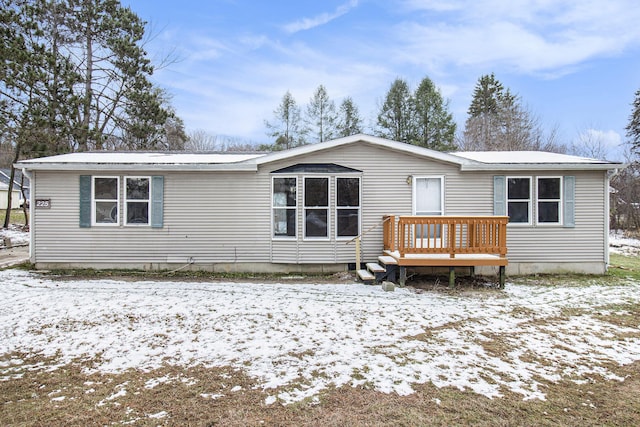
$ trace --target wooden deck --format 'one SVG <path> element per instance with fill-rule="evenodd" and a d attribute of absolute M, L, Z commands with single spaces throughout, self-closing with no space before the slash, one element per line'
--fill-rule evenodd
<path fill-rule="evenodd" d="M 455 278 L 454 267 L 498 266 L 500 286 L 504 286 L 506 265 L 508 265 L 506 235 L 508 216 L 484 216 L 480 217 L 452 216 L 397 216 L 389 215 L 384 217 L 383 226 L 383 242 L 385 254 L 394 258 L 399 266 L 399 284 L 404 285 L 406 281 L 406 267 L 419 267 L 423 266 L 440 267 L 449 267 L 449 279 L 451 286 Z"/>

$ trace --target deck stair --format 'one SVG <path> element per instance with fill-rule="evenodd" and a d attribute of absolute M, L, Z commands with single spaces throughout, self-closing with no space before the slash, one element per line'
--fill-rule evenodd
<path fill-rule="evenodd" d="M 360 269 L 356 271 L 359 280 L 368 285 L 373 284 L 376 280 L 376 279 L 375 275 L 370 272 L 369 270 L 365 269 Z"/>
<path fill-rule="evenodd" d="M 392 256 L 380 256 L 377 262 L 370 262 L 366 264 L 366 269 L 362 269 L 357 271 L 358 278 L 366 284 L 379 284 L 385 281 L 396 282 L 397 278 L 397 262 Z"/>

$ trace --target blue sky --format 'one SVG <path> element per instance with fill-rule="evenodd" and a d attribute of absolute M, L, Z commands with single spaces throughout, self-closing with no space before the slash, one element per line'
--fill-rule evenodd
<path fill-rule="evenodd" d="M 323 84 L 337 105 L 345 96 L 352 96 L 366 120 L 367 133 L 371 133 L 379 106 L 394 79 L 403 77 L 414 89 L 425 75 L 431 78 L 450 102 L 450 109 L 461 131 L 475 84 L 481 75 L 494 72 L 503 85 L 522 97 L 522 101 L 547 129 L 557 128 L 559 139 L 569 144 L 585 133 L 607 145 L 609 159 L 619 159 L 635 91 L 640 89 L 640 8 L 635 0 L 328 0 L 324 1 L 174 0 L 121 0 L 149 23 L 149 32 L 154 35 L 146 47 L 154 61 L 170 54 L 178 60 L 155 72 L 153 80 L 173 95 L 172 103 L 185 122 L 188 132 L 198 130 L 260 142 L 269 142 L 263 120 L 270 120 L 287 89 L 303 109 L 319 84 Z"/>

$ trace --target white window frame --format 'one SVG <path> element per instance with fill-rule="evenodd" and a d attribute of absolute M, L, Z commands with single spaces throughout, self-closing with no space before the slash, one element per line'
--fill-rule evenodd
<path fill-rule="evenodd" d="M 100 176 L 91 176 L 91 206 L 92 226 L 103 227 L 116 227 L 120 225 L 121 213 L 121 205 L 120 200 L 121 196 L 120 189 L 120 176 Z M 97 202 L 114 202 L 114 199 L 97 199 L 95 195 L 95 185 L 96 179 L 116 179 L 116 197 L 115 201 L 117 210 L 117 214 L 116 221 L 112 223 L 97 222 L 96 208 Z"/>
<path fill-rule="evenodd" d="M 151 216 L 152 206 L 151 202 L 152 188 L 152 181 L 151 176 L 125 176 L 123 180 L 123 191 L 124 209 L 123 224 L 128 227 L 130 226 L 135 227 L 147 227 L 151 225 Z M 148 199 L 127 199 L 127 181 L 130 179 L 147 179 L 149 184 Z M 127 221 L 128 217 L 128 202 L 132 202 L 141 203 L 146 202 L 148 215 L 146 223 L 130 223 Z"/>
<path fill-rule="evenodd" d="M 536 224 L 543 227 L 550 226 L 557 226 L 563 224 L 563 201 L 564 197 L 563 178 L 562 176 L 536 176 Z M 540 199 L 539 192 L 539 179 L 559 179 L 559 199 Z M 556 202 L 558 205 L 558 222 L 540 222 L 539 220 L 540 202 Z"/>
<path fill-rule="evenodd" d="M 271 190 L 270 194 L 271 202 L 271 236 L 273 240 L 297 240 L 298 234 L 299 208 L 298 210 L 300 192 L 299 191 L 299 179 L 297 175 L 281 175 L 273 175 L 271 181 Z M 274 183 L 275 179 L 295 179 L 296 183 L 296 205 L 292 207 L 286 206 L 276 206 L 274 200 Z M 296 233 L 292 236 L 275 235 L 275 209 L 294 210 L 296 223 L 294 232 Z"/>
<path fill-rule="evenodd" d="M 534 224 L 533 214 L 534 192 L 533 184 L 534 180 L 534 176 L 505 176 L 505 185 L 506 215 L 509 216 L 509 205 L 510 201 L 517 202 L 522 202 L 526 201 L 528 204 L 528 222 L 513 222 L 509 221 L 508 226 L 513 226 L 517 227 L 526 226 L 530 226 Z M 509 199 L 509 179 L 529 179 L 529 199 Z"/>
<path fill-rule="evenodd" d="M 302 180 L 303 184 L 302 187 L 302 211 L 303 233 L 303 240 L 318 241 L 327 241 L 331 240 L 331 192 L 332 180 L 330 175 L 321 174 L 317 175 L 303 175 Z M 327 203 L 326 207 L 308 206 L 306 204 L 306 193 L 307 179 L 321 179 L 326 177 L 327 181 Z M 308 209 L 322 209 L 326 210 L 327 217 L 327 221 L 326 225 L 327 229 L 326 236 L 307 236 L 307 226 L 306 213 Z"/>
<path fill-rule="evenodd" d="M 335 202 L 334 212 L 335 228 L 335 240 L 346 241 L 351 240 L 361 234 L 362 224 L 362 177 L 359 175 L 336 175 L 335 178 L 335 186 L 334 184 L 335 192 L 334 196 Z M 358 179 L 359 203 L 357 207 L 353 206 L 338 206 L 338 179 Z M 358 210 L 358 228 L 356 236 L 338 236 L 338 210 Z"/>

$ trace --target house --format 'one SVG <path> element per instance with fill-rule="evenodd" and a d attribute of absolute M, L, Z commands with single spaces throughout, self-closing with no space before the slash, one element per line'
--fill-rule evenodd
<path fill-rule="evenodd" d="M 438 268 L 478 267 L 480 274 L 495 274 L 500 269 L 508 274 L 566 272 L 605 273 L 608 262 L 608 179 L 622 164 L 546 152 L 465 152 L 449 154 L 362 134 L 267 154 L 102 152 L 74 153 L 17 162 L 31 180 L 31 261 L 38 268 L 73 267 L 153 269 L 189 268 L 216 271 L 259 272 L 333 272 L 394 255 L 403 280 L 407 267 Z"/>
<path fill-rule="evenodd" d="M 23 177 L 20 170 L 16 170 L 14 174 L 12 193 L 12 198 L 11 209 L 21 208 L 24 201 L 23 194 L 23 184 L 24 186 L 24 194 L 28 200 L 29 194 L 29 184 L 28 179 L 25 178 L 23 183 Z M 0 169 L 0 209 L 6 209 L 8 202 L 8 191 L 10 179 L 10 169 Z"/>

